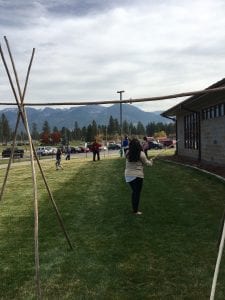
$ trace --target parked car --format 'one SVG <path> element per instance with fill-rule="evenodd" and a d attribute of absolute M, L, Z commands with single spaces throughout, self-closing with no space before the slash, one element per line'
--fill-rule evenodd
<path fill-rule="evenodd" d="M 89 152 L 93 152 L 92 145 L 92 143 L 87 143 L 87 148 L 89 148 Z M 102 150 L 104 150 L 104 146 L 100 146 L 99 148 L 100 152 Z"/>
<path fill-rule="evenodd" d="M 164 147 L 169 147 L 173 148 L 174 147 L 173 140 L 167 139 L 166 140 L 162 140 L 161 143 L 162 143 Z"/>
<path fill-rule="evenodd" d="M 13 157 L 16 158 L 23 158 L 24 154 L 24 149 L 20 149 L 16 148 L 14 150 Z M 2 153 L 2 157 L 10 157 L 11 155 L 11 148 L 7 148 L 3 150 Z"/>
<path fill-rule="evenodd" d="M 71 154 L 72 153 L 76 153 L 76 151 L 75 147 L 71 146 L 70 149 Z"/>
<path fill-rule="evenodd" d="M 37 155 L 42 156 L 52 155 L 56 154 L 57 150 L 57 149 L 50 146 L 41 146 L 37 148 L 36 151 Z"/>
<path fill-rule="evenodd" d="M 57 148 L 49 146 L 46 146 L 46 150 L 48 151 L 48 155 L 55 155 L 57 151 Z"/>
<path fill-rule="evenodd" d="M 79 147 L 82 153 L 86 153 L 91 151 L 90 150 L 88 147 L 80 146 Z"/>
<path fill-rule="evenodd" d="M 82 151 L 81 147 L 77 146 L 73 148 L 75 148 L 75 153 L 82 153 Z"/>
<path fill-rule="evenodd" d="M 107 147 L 106 146 L 102 146 L 98 149 L 100 149 L 100 151 L 106 151 L 107 149 Z"/>
<path fill-rule="evenodd" d="M 121 148 L 120 144 L 113 143 L 109 143 L 108 146 L 108 150 L 117 150 L 121 149 Z"/>
<path fill-rule="evenodd" d="M 158 141 L 149 141 L 148 145 L 149 143 L 149 149 L 162 149 L 163 147 L 163 145 L 162 144 L 157 142 Z"/>

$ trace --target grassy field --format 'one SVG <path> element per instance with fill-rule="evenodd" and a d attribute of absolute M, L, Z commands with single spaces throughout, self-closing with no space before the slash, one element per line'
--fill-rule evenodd
<path fill-rule="evenodd" d="M 124 158 L 107 158 L 96 163 L 89 160 L 73 159 L 69 161 L 63 161 L 64 170 L 55 171 L 54 161 L 41 161 L 48 182 L 74 247 L 73 251 L 69 250 L 64 236 L 61 230 L 38 171 L 39 215 L 40 276 L 43 299 L 119 299 L 123 300 L 156 299 L 209 299 L 212 280 L 217 253 L 217 241 L 219 233 L 220 223 L 224 208 L 225 185 L 209 175 L 190 169 L 156 160 L 154 166 L 145 170 L 145 178 L 141 202 L 142 217 L 131 214 L 130 191 L 123 178 L 124 168 Z M 0 206 L 0 299 L 35 299 L 34 268 L 33 209 L 32 188 L 32 177 L 30 165 L 12 165 L 3 199 Z M 225 263 L 224 254 L 221 266 L 216 294 L 216 299 L 225 300 Z M 4 170 L 0 168 L 0 184 L 3 180 Z"/>

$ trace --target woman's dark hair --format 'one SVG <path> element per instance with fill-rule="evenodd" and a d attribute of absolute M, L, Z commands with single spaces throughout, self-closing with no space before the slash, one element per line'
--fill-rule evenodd
<path fill-rule="evenodd" d="M 139 140 L 134 138 L 134 139 L 131 140 L 129 144 L 129 151 L 127 155 L 128 160 L 131 162 L 136 162 L 140 160 L 140 152 L 142 151 L 142 147 L 139 141 Z"/>

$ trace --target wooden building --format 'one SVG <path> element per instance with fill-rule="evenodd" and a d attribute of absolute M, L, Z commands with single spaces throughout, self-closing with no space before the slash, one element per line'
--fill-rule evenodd
<path fill-rule="evenodd" d="M 225 90 L 193 96 L 162 113 L 162 116 L 173 119 L 176 123 L 176 134 L 178 142 L 177 145 L 177 155 L 196 160 L 200 162 L 223 166 L 225 167 Z M 212 85 L 205 90 L 225 86 L 225 78 L 220 81 Z"/>

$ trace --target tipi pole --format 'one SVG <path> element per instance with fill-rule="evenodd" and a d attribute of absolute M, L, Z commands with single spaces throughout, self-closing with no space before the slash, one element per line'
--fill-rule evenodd
<path fill-rule="evenodd" d="M 8 50 L 13 68 L 15 76 L 20 97 L 21 102 L 19 107 L 21 112 L 21 116 L 27 132 L 29 140 L 31 157 L 31 161 L 33 173 L 33 177 L 36 183 L 36 177 L 34 165 L 34 161 L 33 154 L 34 154 L 36 158 L 43 178 L 48 192 L 54 208 L 57 214 L 59 222 L 62 228 L 71 249 L 72 249 L 72 245 L 70 241 L 67 233 L 64 226 L 63 222 L 56 205 L 49 188 L 43 172 L 35 150 L 32 141 L 27 120 L 26 112 L 23 105 L 23 102 L 26 89 L 31 65 L 33 58 L 34 52 L 34 48 L 33 51 L 31 61 L 28 70 L 26 79 L 26 83 L 24 88 L 23 95 L 22 95 L 18 78 L 13 59 L 7 39 L 4 36 Z M 36 251 L 35 252 L 36 270 L 36 278 L 39 278 L 39 263 L 38 240 L 38 203 L 36 199 L 34 202 L 35 210 L 35 247 Z M 16 95 L 8 69 L 3 56 L 4 65 L 5 65 L 12 89 L 13 89 L 14 95 Z M 36 281 L 38 281 L 37 285 L 38 293 L 37 291 L 38 299 L 40 296 L 40 287 L 39 280 Z M 37 185 L 35 183 L 34 186 L 34 191 L 36 190 L 35 194 L 37 195 Z M 17 103 L 18 105 L 18 100 L 15 96 Z M 21 107 L 22 107 L 23 111 L 21 111 Z M 37 199 L 37 196 L 33 198 Z"/>
<path fill-rule="evenodd" d="M 221 238 L 218 253 L 215 269 L 214 274 L 212 285 L 210 297 L 210 300 L 214 300 L 215 295 L 216 287 L 219 271 L 221 261 L 222 257 L 223 250 L 224 246 L 225 234 L 225 223 L 224 221 L 222 234 Z"/>
<path fill-rule="evenodd" d="M 17 129 L 18 129 L 19 122 L 20 118 L 20 114 L 18 112 L 17 119 L 17 120 L 14 133 L 13 136 L 13 145 L 11 150 L 11 154 L 9 159 L 8 164 L 5 175 L 1 189 L 0 196 L 0 202 L 2 199 L 4 191 L 8 176 L 11 165 L 11 164 L 13 157 L 15 145 Z"/>
<path fill-rule="evenodd" d="M 13 137 L 13 144 L 10 158 L 8 164 L 3 183 L 1 190 L 0 197 L 0 202 L 2 199 L 4 191 L 8 176 L 9 171 L 11 166 L 11 162 L 12 162 L 15 145 L 16 137 L 17 132 L 20 118 L 21 114 L 19 113 L 18 112 L 17 119 L 17 120 Z M 32 63 L 34 55 L 34 53 L 35 49 L 33 47 L 33 49 L 29 65 L 26 77 L 25 84 L 23 91 L 22 100 L 21 99 L 21 104 L 23 104 L 24 99 L 27 86 L 29 76 Z M 6 37 L 4 37 L 7 44 L 8 50 L 10 51 L 8 43 Z M 11 56 L 11 52 L 10 52 L 10 56 Z"/>
<path fill-rule="evenodd" d="M 2 59 L 9 79 L 11 87 L 13 91 L 15 98 L 27 133 L 30 146 L 31 163 L 32 173 L 33 186 L 34 204 L 34 230 L 35 252 L 35 277 L 36 287 L 37 299 L 41 299 L 40 279 L 40 275 L 39 268 L 40 270 L 39 259 L 39 250 L 38 231 L 38 207 L 37 188 L 36 175 L 34 163 L 33 154 L 31 143 L 31 138 L 26 115 L 23 106 L 21 93 L 19 85 L 18 88 L 20 96 L 21 102 L 20 104 L 13 84 L 12 79 L 7 66 L 2 49 L 0 49 Z M 10 56 L 14 70 L 14 74 L 15 72 L 15 68 L 12 59 L 11 54 Z M 18 86 L 18 82 L 17 80 L 17 84 Z M 7 46 L 8 48 L 8 43 Z"/>
<path fill-rule="evenodd" d="M 43 171 L 39 160 L 36 153 L 33 143 L 32 144 L 33 150 L 35 154 L 35 157 L 41 173 L 43 179 L 48 193 L 52 204 L 55 211 L 60 225 L 62 230 L 63 230 L 65 236 L 71 250 L 73 250 L 73 247 L 67 232 L 65 228 L 63 220 L 55 202 L 55 201 L 49 187 L 45 176 Z"/>
<path fill-rule="evenodd" d="M 73 249 L 72 244 L 66 231 L 63 221 L 56 204 L 54 200 L 53 196 L 50 190 L 46 179 L 40 163 L 39 159 L 37 155 L 33 144 L 32 139 L 31 140 L 32 150 L 29 152 L 33 153 L 37 162 L 44 182 L 47 190 L 54 209 L 55 209 L 56 214 L 60 225 L 62 230 L 64 233 L 67 241 L 71 250 Z M 24 109 L 24 103 L 23 103 L 26 89 L 28 80 L 28 75 L 29 75 L 32 62 L 34 54 L 34 48 L 33 50 L 31 60 L 28 69 L 23 95 L 21 93 L 19 82 L 13 59 L 9 45 L 6 37 L 4 37 L 7 47 L 9 53 L 13 68 L 16 79 L 17 84 L 21 99 L 21 102 L 23 105 L 23 110 L 26 115 L 26 113 Z"/>

